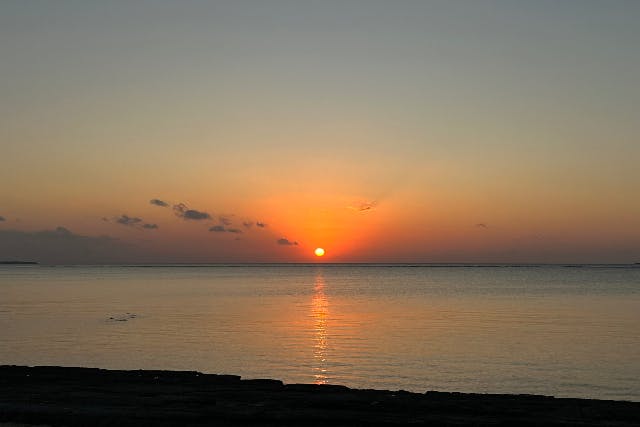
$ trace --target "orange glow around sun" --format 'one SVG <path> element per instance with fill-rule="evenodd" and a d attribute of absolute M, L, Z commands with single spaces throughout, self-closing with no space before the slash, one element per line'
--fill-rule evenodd
<path fill-rule="evenodd" d="M 359 256 L 362 250 L 372 251 L 376 248 L 380 248 L 376 231 L 386 228 L 380 225 L 388 220 L 388 216 L 397 217 L 398 213 L 394 211 L 372 210 L 365 213 L 348 208 L 358 199 L 357 195 L 345 195 L 331 192 L 323 193 L 309 191 L 305 193 L 285 193 L 260 200 L 259 204 L 250 208 L 254 211 L 261 211 L 264 218 L 272 218 L 269 225 L 280 234 L 288 236 L 293 240 L 300 242 L 299 251 L 289 247 L 280 249 L 290 249 L 282 254 L 287 256 L 287 260 L 299 262 L 326 261 L 329 257 L 332 262 L 341 262 Z M 319 247 L 324 250 L 323 255 L 318 255 L 315 250 Z M 283 206 L 295 206 L 297 209 L 283 209 Z M 328 251 L 324 246 L 330 244 Z"/>
<path fill-rule="evenodd" d="M 319 247 L 315 249 L 314 253 L 317 257 L 321 257 L 324 256 L 325 252 L 326 251 L 322 248 Z"/>

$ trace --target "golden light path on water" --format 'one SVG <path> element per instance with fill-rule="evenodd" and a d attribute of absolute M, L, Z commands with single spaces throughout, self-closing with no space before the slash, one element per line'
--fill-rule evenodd
<path fill-rule="evenodd" d="M 325 283 L 322 274 L 318 273 L 315 278 L 314 291 L 311 308 L 311 315 L 314 321 L 314 368 L 314 384 L 326 384 L 328 381 L 327 366 L 327 349 L 328 345 L 327 341 L 328 329 L 329 302 L 324 292 Z"/>

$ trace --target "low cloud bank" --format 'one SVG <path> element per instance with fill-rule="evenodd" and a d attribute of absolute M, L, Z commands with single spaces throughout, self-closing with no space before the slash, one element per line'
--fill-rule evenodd
<path fill-rule="evenodd" d="M 4 230 L 0 231 L 0 260 L 7 261 L 35 261 L 45 264 L 91 264 L 114 263 L 127 263 L 144 261 L 144 254 L 134 246 L 108 236 L 101 236 L 95 237 L 76 234 L 64 227 L 60 226 L 53 230 L 32 231 Z"/>

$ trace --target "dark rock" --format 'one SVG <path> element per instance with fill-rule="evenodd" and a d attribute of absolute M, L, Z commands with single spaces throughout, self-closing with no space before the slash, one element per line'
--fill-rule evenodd
<path fill-rule="evenodd" d="M 277 380 L 241 380 L 240 376 L 204 374 L 192 371 L 129 371 L 88 368 L 0 366 L 0 422 L 6 422 L 60 426 L 152 426 L 170 426 L 239 425 L 272 426 L 278 425 L 315 426 L 323 425 L 348 426 L 358 425 L 391 426 L 411 424 L 495 426 L 500 425 L 607 426 L 640 426 L 640 403 L 598 400 L 553 398 L 549 396 L 446 393 L 430 391 L 422 394 L 403 391 L 369 390 L 355 390 L 336 385 L 284 384 Z"/>

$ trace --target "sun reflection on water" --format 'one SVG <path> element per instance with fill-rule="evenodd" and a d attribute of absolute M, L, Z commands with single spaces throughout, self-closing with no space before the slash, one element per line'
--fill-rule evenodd
<path fill-rule="evenodd" d="M 329 310 L 329 303 L 324 291 L 325 283 L 322 275 L 320 271 L 316 276 L 315 281 L 311 309 L 311 316 L 314 322 L 313 330 L 314 332 L 314 344 L 313 348 L 314 352 L 314 384 L 325 384 L 328 382 L 327 359 L 327 355 L 328 341 L 327 343 L 328 330 L 327 326 Z"/>

